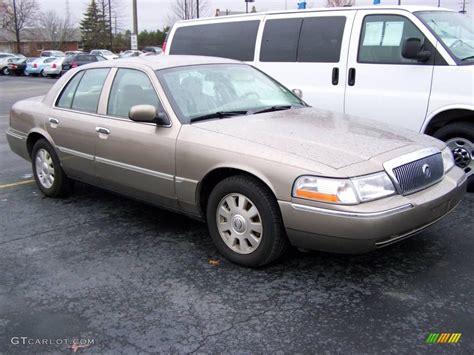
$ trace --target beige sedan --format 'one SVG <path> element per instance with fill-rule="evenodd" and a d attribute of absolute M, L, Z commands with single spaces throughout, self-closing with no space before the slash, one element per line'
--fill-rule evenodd
<path fill-rule="evenodd" d="M 443 142 L 427 136 L 365 120 L 310 108 L 299 98 L 301 91 L 292 92 L 268 76 L 248 65 L 227 59 L 179 56 L 158 56 L 99 62 L 72 70 L 59 80 L 46 96 L 20 101 L 13 106 L 7 137 L 12 150 L 31 162 L 38 188 L 46 195 L 53 197 L 67 195 L 75 179 L 208 221 L 210 235 L 220 252 L 231 261 L 248 266 L 260 266 L 277 259 L 290 244 L 302 248 L 347 253 L 360 253 L 380 248 L 408 237 L 434 223 L 453 209 L 465 194 L 466 176 L 462 170 L 454 166 L 452 155 Z"/>

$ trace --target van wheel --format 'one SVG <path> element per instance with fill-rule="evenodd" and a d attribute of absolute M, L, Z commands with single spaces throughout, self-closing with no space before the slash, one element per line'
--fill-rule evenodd
<path fill-rule="evenodd" d="M 458 123 L 449 124 L 443 127 L 434 133 L 434 137 L 438 138 L 446 142 L 448 147 L 452 150 L 456 165 L 464 170 L 467 175 L 469 180 L 468 185 L 468 190 L 472 193 L 474 190 L 474 124 L 467 122 L 456 122 Z"/>
<path fill-rule="evenodd" d="M 59 197 L 68 195 L 72 189 L 73 185 L 73 181 L 67 177 L 60 165 L 59 159 L 53 147 L 44 139 L 40 139 L 34 144 L 32 152 L 32 166 L 35 180 L 39 188 L 43 194 L 49 197 Z"/>
<path fill-rule="evenodd" d="M 221 254 L 229 260 L 240 265 L 251 267 L 263 266 L 279 258 L 285 251 L 289 243 L 286 234 L 277 202 L 271 191 L 258 180 L 242 175 L 227 178 L 218 183 L 212 191 L 209 198 L 207 208 L 207 219 L 209 231 L 214 243 Z"/>

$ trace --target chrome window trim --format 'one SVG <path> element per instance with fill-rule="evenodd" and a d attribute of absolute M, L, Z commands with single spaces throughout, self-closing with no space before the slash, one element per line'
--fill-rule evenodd
<path fill-rule="evenodd" d="M 406 154 L 391 160 L 384 162 L 383 165 L 385 171 L 389 176 L 397 191 L 397 193 L 402 194 L 402 190 L 400 185 L 393 171 L 393 169 L 402 165 L 410 163 L 414 161 L 422 159 L 435 154 L 441 154 L 441 150 L 437 148 L 432 147 L 428 147 L 411 153 Z M 441 180 L 444 175 L 441 178 L 435 181 L 428 185 L 426 185 L 421 188 L 417 190 L 412 191 L 411 190 L 409 194 L 425 189 L 435 184 Z"/>
<path fill-rule="evenodd" d="M 140 167 L 124 163 L 95 156 L 95 160 L 96 162 L 114 166 L 120 168 L 144 174 L 153 176 L 164 179 L 173 181 L 174 180 L 174 176 L 172 175 L 156 171 Z"/>
<path fill-rule="evenodd" d="M 393 208 L 387 210 L 371 212 L 366 212 L 344 211 L 323 208 L 292 203 L 291 206 L 295 210 L 307 212 L 318 213 L 328 215 L 341 217 L 358 218 L 365 218 L 384 217 L 409 210 L 415 207 L 410 203 L 406 204 Z"/>

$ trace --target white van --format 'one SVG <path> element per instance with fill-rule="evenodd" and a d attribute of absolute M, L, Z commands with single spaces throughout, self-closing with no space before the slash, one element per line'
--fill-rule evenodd
<path fill-rule="evenodd" d="M 435 136 L 448 142 L 454 153 L 457 164 L 472 176 L 474 169 L 474 100 L 473 96 L 474 70 L 474 26 L 471 18 L 451 10 L 417 6 L 365 7 L 336 8 L 249 14 L 177 22 L 170 32 L 166 43 L 165 54 L 181 54 L 219 56 L 245 61 L 266 72 L 288 87 L 302 90 L 306 102 L 315 107 L 371 118 Z"/>

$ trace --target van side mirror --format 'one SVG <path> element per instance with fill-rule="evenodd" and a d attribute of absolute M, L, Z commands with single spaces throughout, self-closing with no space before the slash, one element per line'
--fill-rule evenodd
<path fill-rule="evenodd" d="M 407 59 L 415 59 L 421 62 L 425 62 L 430 59 L 431 55 L 431 51 L 423 51 L 423 45 L 421 39 L 417 38 L 408 38 L 404 40 L 402 48 L 402 56 Z"/>
<path fill-rule="evenodd" d="M 157 113 L 156 108 L 152 105 L 135 105 L 130 108 L 129 115 L 130 119 L 136 122 L 142 122 L 155 123 L 161 126 L 169 126 L 170 122 L 168 115 L 164 112 Z"/>
<path fill-rule="evenodd" d="M 302 90 L 298 89 L 293 89 L 292 91 L 297 97 L 301 99 L 303 98 L 303 94 Z"/>

